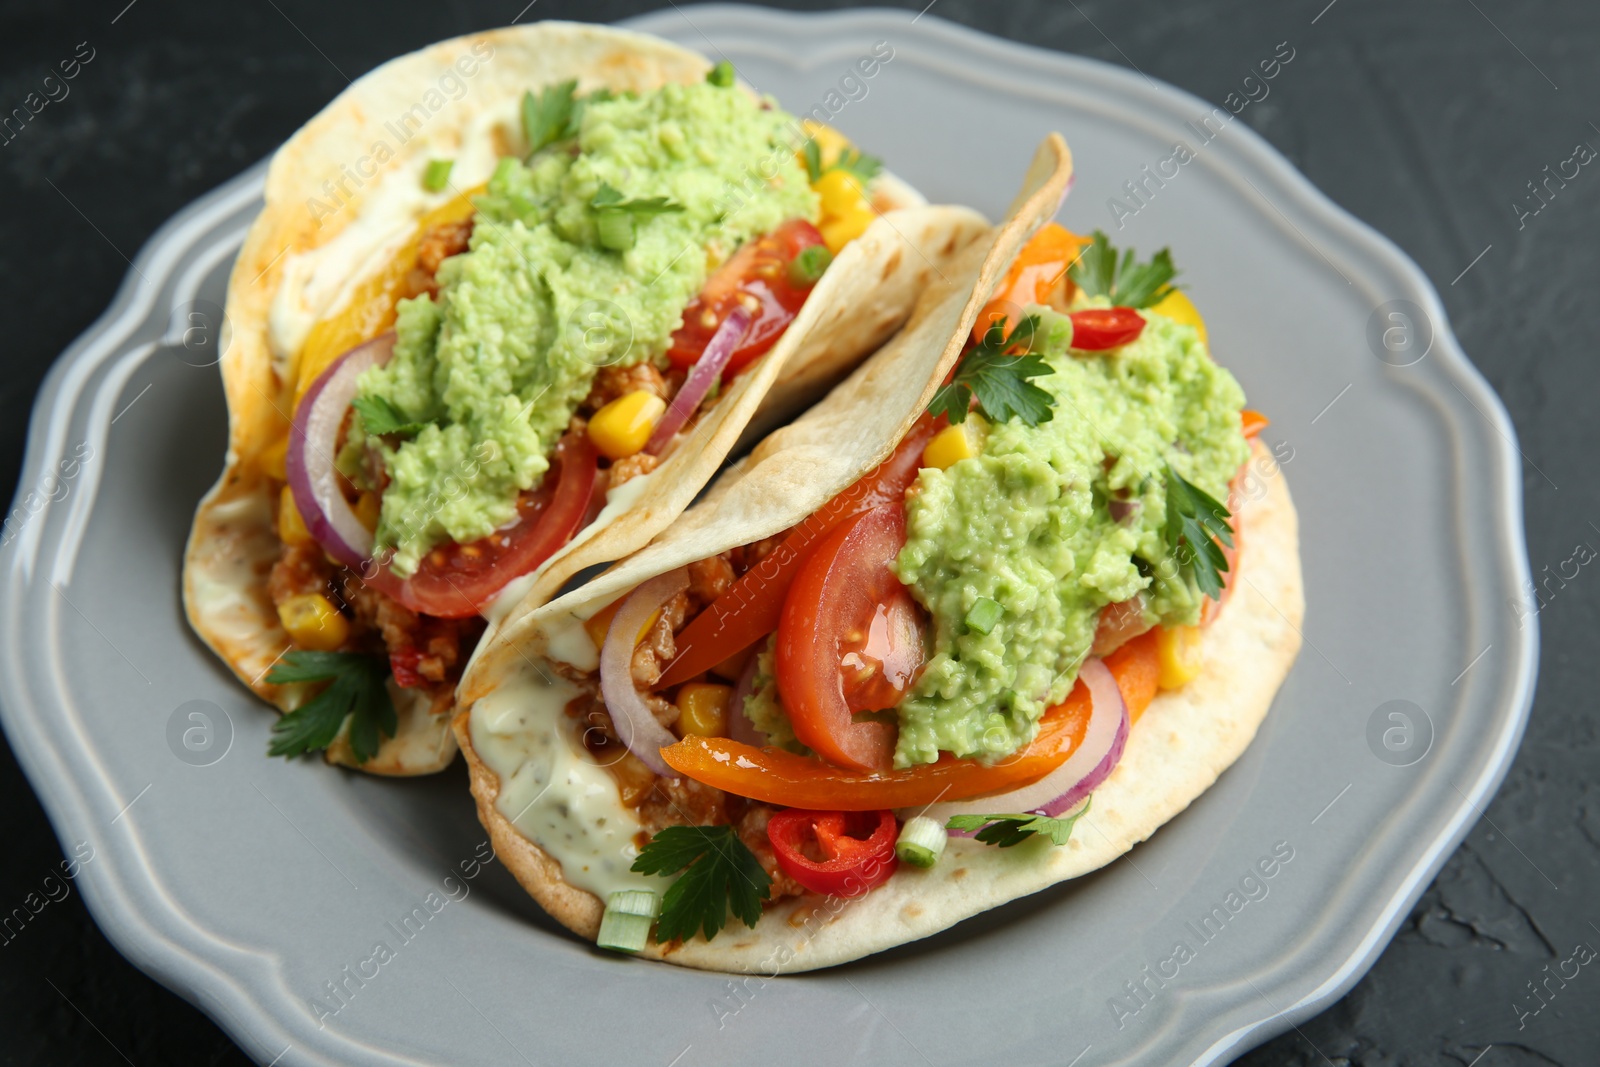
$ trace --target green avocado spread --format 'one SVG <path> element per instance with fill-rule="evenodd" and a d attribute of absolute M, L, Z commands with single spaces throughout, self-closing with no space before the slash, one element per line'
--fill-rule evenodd
<path fill-rule="evenodd" d="M 422 429 L 408 440 L 373 439 L 389 474 L 376 533 L 377 545 L 392 550 L 392 569 L 405 577 L 436 544 L 480 540 L 514 517 L 517 494 L 539 483 L 549 466 L 549 455 L 602 366 L 661 361 L 685 309 L 713 267 L 743 243 L 794 217 L 817 219 L 817 199 L 784 136 L 796 120 L 739 89 L 702 84 L 668 86 L 639 95 L 581 99 L 576 136 L 536 153 L 530 160 L 502 159 L 476 209 L 469 249 L 440 265 L 437 297 L 422 296 L 399 304 L 393 359 L 362 376 L 361 396 L 380 399 Z M 664 198 L 676 209 L 635 214 L 636 239 L 625 252 L 605 247 L 594 200 L 619 195 L 627 202 Z M 356 447 L 366 440 L 358 426 L 349 435 Z"/>
<path fill-rule="evenodd" d="M 1100 609 L 1144 593 L 1148 621 L 1169 625 L 1198 623 L 1202 599 L 1188 570 L 1178 566 L 1165 532 L 1167 466 L 1217 500 L 1226 501 L 1229 481 L 1249 455 L 1239 419 L 1245 395 L 1231 374 L 1214 363 L 1193 328 L 1146 311 L 1147 327 L 1133 343 L 1105 353 L 1070 352 L 1071 321 L 1048 310 L 1030 308 L 1044 320 L 1034 346 L 1055 372 L 1032 380 L 1055 398 L 1052 419 L 1030 427 L 1015 419 L 988 425 L 978 454 L 943 469 L 923 468 L 907 504 L 908 540 L 896 563 L 897 574 L 932 617 L 932 655 L 914 687 L 898 707 L 897 767 L 933 762 L 941 751 L 988 760 L 1004 757 L 1032 741 L 1044 710 L 1066 697 L 1093 642 Z M 983 634 L 965 622 L 980 597 L 999 604 L 998 620 Z M 1113 518 L 1108 503 L 1122 500 L 1123 522 Z"/>

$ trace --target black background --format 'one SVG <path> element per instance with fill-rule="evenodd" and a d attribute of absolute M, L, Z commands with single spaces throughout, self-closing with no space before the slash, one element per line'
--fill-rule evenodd
<path fill-rule="evenodd" d="M 1256 60 L 1260 41 L 1294 40 L 1296 73 L 1243 116 L 1333 199 L 1404 247 L 1442 292 L 1459 340 L 1508 405 L 1530 464 L 1524 466 L 1526 526 L 1534 574 L 1547 580 L 1540 685 L 1528 733 L 1504 787 L 1372 970 L 1340 1004 L 1240 1060 L 1242 1064 L 1477 1065 L 1600 1064 L 1600 974 L 1587 967 L 1538 1013 L 1528 987 L 1574 947 L 1550 931 L 1573 931 L 1600 948 L 1600 755 L 1594 723 L 1598 600 L 1586 570 L 1563 586 L 1555 572 L 1582 541 L 1600 547 L 1600 421 L 1596 412 L 1596 287 L 1600 280 L 1600 173 L 1587 166 L 1535 216 L 1526 185 L 1571 156 L 1578 141 L 1600 146 L 1600 6 L 1589 0 L 1346 0 L 1281 3 L 1199 0 L 1181 3 L 937 0 L 931 14 L 1016 40 L 1122 63 L 1220 104 Z M 512 21 L 525 0 L 364 5 L 328 0 L 247 0 L 226 4 L 112 3 L 0 4 L 0 111 L 9 112 L 85 40 L 95 52 L 64 100 L 51 104 L 0 152 L 0 483 L 14 485 L 33 396 L 50 362 L 106 307 L 140 245 L 176 210 L 270 152 L 346 84 L 384 60 L 437 39 Z M 0 1063 L 246 1064 L 247 1060 L 207 1018 L 127 964 L 100 934 L 76 895 L 51 906 L 0 951 Z M 61 847 L 8 749 L 0 757 L 0 803 L 5 811 L 0 903 L 20 902 L 61 859 Z M 654 7 L 654 3 L 537 1 L 523 17 L 609 21 Z"/>

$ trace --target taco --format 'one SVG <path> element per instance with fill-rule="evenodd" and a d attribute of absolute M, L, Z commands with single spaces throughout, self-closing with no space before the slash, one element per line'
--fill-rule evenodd
<path fill-rule="evenodd" d="M 981 216 L 962 208 L 932 206 L 833 129 L 797 119 L 738 82 L 731 67 L 635 32 L 551 22 L 457 38 L 390 62 L 358 80 L 284 145 L 268 169 L 264 203 L 230 277 L 221 368 L 231 420 L 225 472 L 199 507 L 186 552 L 183 595 L 192 627 L 254 691 L 289 713 L 276 724 L 271 752 L 285 756 L 325 749 L 330 760 L 382 774 L 426 774 L 454 758 L 449 722 L 455 684 L 496 603 L 538 603 L 584 567 L 625 557 L 667 526 L 706 484 L 752 419 L 773 420 L 871 354 L 904 322 L 926 281 L 989 230 Z"/>
<path fill-rule="evenodd" d="M 482 821 L 506 866 L 553 917 L 599 944 L 698 968 L 774 974 L 832 965 L 931 934 L 973 914 L 1108 864 L 1182 810 L 1236 759 L 1252 738 L 1298 649 L 1302 601 L 1295 509 L 1236 380 L 1210 358 L 1198 312 L 1173 286 L 1169 253 L 1144 261 L 1050 224 L 1071 179 L 1065 143 L 1051 136 L 1010 218 L 947 286 L 929 292 L 903 331 L 818 406 L 771 436 L 647 549 L 488 637 L 463 681 L 456 724 Z"/>

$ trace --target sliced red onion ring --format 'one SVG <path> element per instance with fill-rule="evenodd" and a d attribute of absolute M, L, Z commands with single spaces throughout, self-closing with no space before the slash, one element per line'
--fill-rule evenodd
<path fill-rule="evenodd" d="M 758 672 L 759 648 L 744 669 L 731 698 L 728 709 L 728 734 L 731 740 L 757 747 L 764 747 L 771 744 L 769 736 L 754 724 L 744 710 L 746 697 L 754 691 L 754 681 Z"/>
<path fill-rule="evenodd" d="M 1055 817 L 1077 805 L 1106 779 L 1122 756 L 1129 729 L 1129 715 L 1116 680 L 1099 659 L 1088 659 L 1078 675 L 1089 689 L 1093 704 L 1084 741 L 1060 767 L 1034 783 L 1010 791 L 937 804 L 919 813 L 943 823 L 958 813 L 1012 813 L 1037 812 Z"/>
<path fill-rule="evenodd" d="M 341 490 L 335 464 L 339 434 L 346 411 L 357 394 L 361 374 L 371 367 L 387 364 L 392 354 L 396 334 L 390 331 L 339 356 L 314 382 L 296 407 L 286 465 L 295 504 L 314 539 L 340 562 L 359 570 L 372 552 L 373 538 L 346 501 Z"/>
<path fill-rule="evenodd" d="M 676 743 L 677 738 L 657 721 L 633 682 L 630 664 L 641 633 L 653 614 L 689 585 L 687 568 L 680 568 L 653 578 L 636 588 L 626 599 L 612 620 L 600 657 L 600 674 L 602 695 L 618 734 L 630 752 L 658 775 L 669 778 L 678 777 L 658 753 L 661 748 Z"/>
<path fill-rule="evenodd" d="M 689 419 L 719 377 L 752 322 L 752 313 L 742 305 L 736 305 L 713 335 L 655 428 L 645 447 L 646 453 L 659 454 Z"/>

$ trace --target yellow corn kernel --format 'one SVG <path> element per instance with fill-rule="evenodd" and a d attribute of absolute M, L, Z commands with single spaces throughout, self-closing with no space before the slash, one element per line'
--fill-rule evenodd
<path fill-rule="evenodd" d="M 1188 626 L 1162 627 L 1158 633 L 1159 677 L 1158 682 L 1161 689 L 1177 689 L 1188 683 L 1198 676 L 1201 670 L 1200 631 L 1198 627 Z"/>
<path fill-rule="evenodd" d="M 1203 319 L 1194 305 L 1182 291 L 1174 289 L 1148 310 L 1165 316 L 1175 322 L 1191 326 L 1195 328 L 1202 343 L 1209 345 L 1207 330 Z"/>
<path fill-rule="evenodd" d="M 976 418 L 970 414 L 966 422 L 946 427 L 933 437 L 925 447 L 922 457 L 922 466 L 944 470 L 961 460 L 974 457 L 978 454 L 970 427 Z"/>
<path fill-rule="evenodd" d="M 820 198 L 821 213 L 824 219 L 841 218 L 867 203 L 864 187 L 855 175 L 843 169 L 835 169 L 824 172 L 812 186 Z"/>
<path fill-rule="evenodd" d="M 628 597 L 624 596 L 605 607 L 583 622 L 586 631 L 597 649 L 602 649 L 612 622 L 623 602 Z M 659 609 L 648 618 L 640 630 L 635 642 L 641 640 L 661 615 Z"/>
<path fill-rule="evenodd" d="M 294 500 L 292 490 L 287 486 L 283 486 L 280 495 L 277 522 L 277 530 L 279 538 L 285 545 L 296 546 L 309 544 L 313 539 Z"/>
<path fill-rule="evenodd" d="M 660 397 L 649 391 L 636 390 L 606 404 L 593 415 L 588 424 L 588 432 L 592 442 L 601 454 L 614 461 L 636 454 L 644 448 L 666 408 L 666 404 Z"/>
<path fill-rule="evenodd" d="M 878 216 L 866 201 L 862 201 L 860 207 L 840 217 L 825 217 L 818 227 L 830 252 L 836 255 L 851 241 L 861 236 Z"/>
<path fill-rule="evenodd" d="M 728 686 L 709 683 L 686 683 L 678 690 L 677 699 L 680 714 L 677 726 L 681 734 L 714 737 L 725 735 L 727 714 L 733 690 Z"/>
<path fill-rule="evenodd" d="M 293 596 L 278 605 L 278 615 L 285 630 L 297 648 L 319 651 L 335 651 L 349 638 L 349 622 L 324 595 L 314 593 Z"/>
<path fill-rule="evenodd" d="M 835 128 L 812 120 L 804 120 L 803 129 L 807 137 L 816 141 L 822 168 L 834 167 L 844 150 L 853 148 L 852 142 Z M 803 166 L 805 162 L 803 149 L 797 153 L 797 158 Z"/>
<path fill-rule="evenodd" d="M 378 495 L 370 492 L 362 492 L 353 510 L 357 518 L 369 532 L 375 531 L 381 514 L 381 500 Z"/>
<path fill-rule="evenodd" d="M 283 438 L 259 452 L 258 461 L 260 469 L 270 477 L 278 481 L 287 481 L 286 461 L 289 439 L 287 435 Z"/>

